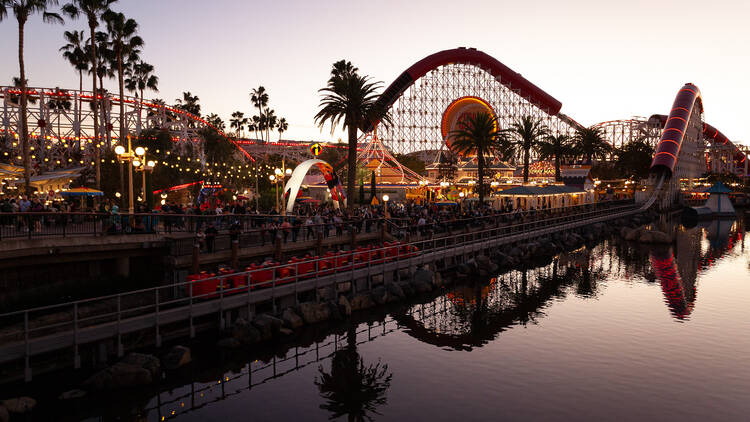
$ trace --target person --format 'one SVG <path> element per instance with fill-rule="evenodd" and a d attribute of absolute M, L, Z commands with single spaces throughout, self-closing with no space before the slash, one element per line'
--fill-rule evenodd
<path fill-rule="evenodd" d="M 283 232 L 283 243 L 287 243 L 289 233 L 292 226 L 291 225 L 288 219 L 289 218 L 284 218 L 282 225 L 281 223 L 281 228 Z"/>
<path fill-rule="evenodd" d="M 207 229 L 205 231 L 206 248 L 208 253 L 212 253 L 214 250 L 214 245 L 216 236 L 218 232 L 214 226 L 213 222 L 209 222 Z"/>
<path fill-rule="evenodd" d="M 309 215 L 308 215 L 304 223 L 304 224 L 306 228 L 305 240 L 307 240 L 310 238 L 314 238 L 314 231 L 313 233 L 314 222 L 311 216 Z"/>
<path fill-rule="evenodd" d="M 230 239 L 231 241 L 235 241 L 235 240 L 239 241 L 239 237 L 241 232 L 241 226 L 239 222 L 239 220 L 235 219 L 230 227 Z"/>
<path fill-rule="evenodd" d="M 196 233 L 196 241 L 199 245 L 200 250 L 203 250 L 205 246 L 206 238 L 202 228 L 199 228 Z"/>

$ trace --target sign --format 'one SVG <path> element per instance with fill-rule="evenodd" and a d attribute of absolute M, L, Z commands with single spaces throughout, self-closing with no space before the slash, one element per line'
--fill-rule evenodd
<path fill-rule="evenodd" d="M 310 146 L 310 152 L 315 156 L 319 156 L 322 151 L 323 147 L 318 143 L 315 143 Z"/>

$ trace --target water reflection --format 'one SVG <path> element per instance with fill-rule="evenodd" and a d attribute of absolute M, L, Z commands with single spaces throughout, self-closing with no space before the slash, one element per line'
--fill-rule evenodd
<path fill-rule="evenodd" d="M 277 345 L 275 349 L 213 359 L 202 368 L 195 367 L 181 379 L 172 378 L 154 389 L 118 396 L 116 404 L 102 400 L 92 400 L 71 415 L 70 420 L 94 416 L 105 419 L 116 419 L 128 414 L 150 420 L 182 419 L 202 420 L 208 407 L 210 415 L 232 414 L 253 396 L 258 397 L 257 387 L 274 390 L 274 381 L 285 376 L 295 380 L 298 391 L 312 390 L 314 407 L 322 413 L 309 419 L 325 418 L 358 421 L 377 419 L 388 404 L 388 392 L 392 384 L 408 384 L 408 373 L 395 377 L 374 346 L 367 346 L 367 355 L 363 356 L 362 345 L 398 332 L 440 349 L 470 351 L 493 342 L 513 327 L 539 324 L 551 305 L 570 297 L 591 301 L 599 300 L 611 283 L 653 285 L 648 294 L 663 295 L 666 307 L 675 321 L 687 322 L 695 308 L 701 304 L 696 301 L 701 274 L 727 257 L 736 255 L 738 244 L 744 251 L 744 222 L 724 220 L 691 227 L 675 225 L 668 227 L 677 239 L 672 246 L 647 246 L 614 239 L 558 256 L 547 265 L 508 272 L 482 281 L 474 281 L 455 287 L 433 299 L 396 310 L 376 311 L 359 323 L 351 323 L 322 332 L 314 327 L 312 334 L 299 336 L 293 344 Z M 47 414 L 55 416 L 56 409 L 47 407 Z M 401 362 L 389 357 L 394 367 Z M 209 346 L 209 353 L 217 353 Z"/>

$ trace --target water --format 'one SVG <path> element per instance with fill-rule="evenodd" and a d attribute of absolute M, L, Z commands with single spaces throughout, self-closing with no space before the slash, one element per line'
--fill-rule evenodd
<path fill-rule="evenodd" d="M 221 355 L 212 347 L 196 350 L 196 364 L 167 385 L 155 389 L 90 398 L 75 404 L 41 403 L 35 418 L 111 420 L 226 421 L 238 420 L 363 420 L 501 420 L 747 420 L 750 410 L 750 319 L 747 305 L 750 298 L 749 251 L 745 250 L 744 227 L 733 220 L 691 229 L 676 228 L 678 239 L 674 247 L 650 247 L 630 244 L 614 239 L 561 256 L 537 268 L 503 274 L 491 280 L 460 285 L 428 301 L 369 315 L 370 321 L 341 326 L 322 334 L 314 330 L 301 340 L 258 354 Z"/>

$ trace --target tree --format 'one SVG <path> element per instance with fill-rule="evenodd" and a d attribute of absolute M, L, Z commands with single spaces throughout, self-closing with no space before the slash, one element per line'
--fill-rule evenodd
<path fill-rule="evenodd" d="M 351 71 L 342 72 L 334 65 L 331 76 L 326 87 L 319 90 L 322 94 L 320 109 L 315 117 L 315 121 L 322 128 L 326 122 L 330 122 L 332 135 L 339 123 L 348 133 L 348 157 L 347 196 L 353 199 L 356 192 L 357 137 L 358 130 L 362 130 L 381 121 L 387 124 L 391 122 L 389 114 L 376 102 L 379 97 L 377 90 L 382 86 L 380 82 L 373 83 L 368 76 L 361 76 L 356 73 L 356 68 L 351 67 Z M 355 201 L 348 201 L 349 208 L 353 209 Z"/>
<path fill-rule="evenodd" d="M 75 19 L 82 15 L 86 17 L 89 26 L 90 34 L 90 46 L 89 53 L 91 60 L 91 69 L 98 69 L 96 41 L 96 28 L 99 24 L 99 18 L 118 0 L 71 0 L 71 2 L 64 5 L 62 8 L 63 13 Z M 97 80 L 97 72 L 92 72 L 92 92 L 95 94 L 92 100 L 92 104 L 94 120 L 94 142 L 96 177 L 96 186 L 98 190 L 101 185 L 101 180 L 100 161 L 101 161 L 98 118 L 98 104 L 96 78 Z"/>
<path fill-rule="evenodd" d="M 373 198 L 377 197 L 376 196 L 377 191 L 376 176 L 374 171 L 371 172 L 370 193 L 370 202 L 372 202 Z"/>
<path fill-rule="evenodd" d="M 497 152 L 506 157 L 510 153 L 511 145 L 506 136 L 505 130 L 498 129 L 497 119 L 488 113 L 484 112 L 477 112 L 469 115 L 459 123 L 458 128 L 449 133 L 450 148 L 464 155 L 476 154 L 478 169 L 478 190 L 480 207 L 484 205 L 484 180 L 485 158 L 493 156 Z"/>
<path fill-rule="evenodd" d="M 35 14 L 41 13 L 44 23 L 63 23 L 63 19 L 56 13 L 46 11 L 50 6 L 57 5 L 57 0 L 0 0 L 0 22 L 8 16 L 8 10 L 11 9 L 18 23 L 18 53 L 20 85 L 21 90 L 20 99 L 20 113 L 22 156 L 24 169 L 25 191 L 28 196 L 32 193 L 30 184 L 31 168 L 30 147 L 27 123 L 27 80 L 25 71 L 24 52 L 24 33 L 25 25 L 29 17 Z"/>
<path fill-rule="evenodd" d="M 605 139 L 601 128 L 593 126 L 588 128 L 580 128 L 577 132 L 574 138 L 574 147 L 577 155 L 585 158 L 587 163 L 592 163 L 592 158 L 600 158 L 602 159 L 612 152 L 612 147 Z"/>
<path fill-rule="evenodd" d="M 394 158 L 401 164 L 406 167 L 418 174 L 424 174 L 425 170 L 425 163 L 420 159 L 414 156 L 406 154 L 394 154 Z"/>
<path fill-rule="evenodd" d="M 240 138 L 245 126 L 248 122 L 248 118 L 244 117 L 244 113 L 240 111 L 236 111 L 232 113 L 230 121 L 230 127 L 235 129 L 236 137 Z"/>
<path fill-rule="evenodd" d="M 110 38 L 110 45 L 113 52 L 114 63 L 117 71 L 119 95 L 121 99 L 119 107 L 120 117 L 120 132 L 119 137 L 121 143 L 125 140 L 127 135 L 126 131 L 124 105 L 124 77 L 125 73 L 124 66 L 124 62 L 132 63 L 136 61 L 141 48 L 144 44 L 143 40 L 137 35 L 138 25 L 136 21 L 130 18 L 126 18 L 123 13 L 117 13 L 110 10 L 104 13 L 102 17 L 106 23 L 106 28 Z"/>
<path fill-rule="evenodd" d="M 624 177 L 629 178 L 642 179 L 648 177 L 650 171 L 650 167 L 654 151 L 653 147 L 649 143 L 642 140 L 638 140 L 626 144 L 616 152 L 616 157 L 615 166 L 621 173 Z"/>
<path fill-rule="evenodd" d="M 555 171 L 555 181 L 562 181 L 560 170 L 560 162 L 562 158 L 571 155 L 572 151 L 570 137 L 565 134 L 559 134 L 557 135 L 551 135 L 546 138 L 546 140 L 541 142 L 538 147 L 540 159 L 546 160 L 549 159 L 554 159 Z"/>
<path fill-rule="evenodd" d="M 279 141 L 281 141 L 281 137 L 284 132 L 288 130 L 288 124 L 285 118 L 280 118 L 278 121 L 277 126 L 277 130 L 279 133 Z"/>
<path fill-rule="evenodd" d="M 143 108 L 143 90 L 148 89 L 158 93 L 158 85 L 159 79 L 154 73 L 154 68 L 151 64 L 138 60 L 137 62 L 133 62 L 127 67 L 125 83 L 126 88 L 131 92 L 138 92 L 137 95 L 139 99 L 139 107 L 138 118 L 141 119 L 141 111 Z"/>
<path fill-rule="evenodd" d="M 64 31 L 64 37 L 67 43 L 58 50 L 63 52 L 63 57 L 75 68 L 79 75 L 79 100 L 78 109 L 80 110 L 82 102 L 80 95 L 83 89 L 83 71 L 87 71 L 89 66 L 89 59 L 86 54 L 85 41 L 85 35 L 84 31 Z"/>
<path fill-rule="evenodd" d="M 225 124 L 218 114 L 214 114 L 216 113 L 212 113 L 205 117 L 206 122 L 213 126 L 220 131 L 224 132 L 225 128 Z"/>
<path fill-rule="evenodd" d="M 200 112 L 201 108 L 198 96 L 194 96 L 189 92 L 183 92 L 183 97 L 176 99 L 176 108 L 194 115 L 200 117 Z"/>
<path fill-rule="evenodd" d="M 515 144 L 523 153 L 523 162 L 524 166 L 523 177 L 524 183 L 528 183 L 529 165 L 531 151 L 538 149 L 543 139 L 549 135 L 549 130 L 542 120 L 534 118 L 530 116 L 524 116 L 510 125 L 510 132 L 515 136 L 516 140 Z"/>
<path fill-rule="evenodd" d="M 264 115 L 263 108 L 267 107 L 269 99 L 268 94 L 263 86 L 259 86 L 258 88 L 252 90 L 250 94 L 252 104 L 258 109 L 258 116 L 253 116 L 253 120 L 255 125 L 255 129 L 260 132 L 261 137 L 261 141 L 264 141 L 263 133 L 263 129 L 261 126 L 261 121 Z"/>

